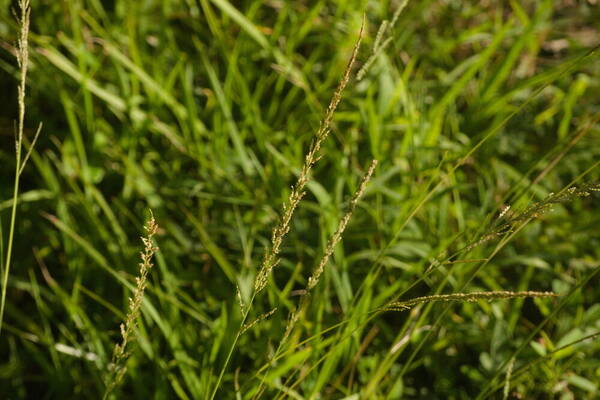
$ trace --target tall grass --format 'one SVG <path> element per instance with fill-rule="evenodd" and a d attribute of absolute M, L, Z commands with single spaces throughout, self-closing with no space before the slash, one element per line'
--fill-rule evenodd
<path fill-rule="evenodd" d="M 11 198 L 0 203 L 0 211 L 11 210 L 2 274 L 1 337 L 0 391 L 12 397 L 237 399 L 396 398 L 534 398 L 566 393 L 576 398 L 594 398 L 600 391 L 595 381 L 600 323 L 594 286 L 598 271 L 598 176 L 597 44 L 577 45 L 577 34 L 587 41 L 595 29 L 571 33 L 566 50 L 556 51 L 567 33 L 592 21 L 592 8 L 573 15 L 549 1 L 455 7 L 445 2 L 361 2 L 313 3 L 201 1 L 79 2 L 51 3 L 37 13 L 29 39 L 30 1 L 20 0 L 18 24 L 0 22 L 17 30 L 16 67 L 0 58 L 0 66 L 17 85 L 16 159 Z M 161 222 L 160 253 L 154 243 L 159 230 L 153 215 L 147 223 L 136 281 L 125 272 L 138 256 L 137 227 L 149 205 Z M 43 152 L 25 137 L 26 82 L 33 88 L 27 99 L 28 115 L 45 118 Z M 30 158 L 36 169 L 23 169 Z"/>
<path fill-rule="evenodd" d="M 277 225 L 272 232 L 270 247 L 266 249 L 263 261 L 254 281 L 254 289 L 249 302 L 242 312 L 242 319 L 240 327 L 231 346 L 210 398 L 214 399 L 219 388 L 223 377 L 240 335 L 247 329 L 245 323 L 257 294 L 261 292 L 266 286 L 273 269 L 279 262 L 278 257 L 283 240 L 289 231 L 292 217 L 300 202 L 306 193 L 305 188 L 310 178 L 311 171 L 321 156 L 320 151 L 331 130 L 331 126 L 335 112 L 342 98 L 343 93 L 350 79 L 362 39 L 364 24 L 364 18 L 358 38 L 342 77 L 330 101 L 325 114 L 321 122 L 310 147 L 304 158 L 304 162 L 298 178 L 292 189 L 287 201 L 283 206 L 283 214 Z M 314 276 L 313 281 L 319 276 Z"/>
<path fill-rule="evenodd" d="M 0 251 L 0 262 L 4 261 L 0 270 L 2 271 L 2 289 L 0 304 L 0 332 L 1 334 L 4 318 L 4 313 L 8 283 L 12 258 L 13 244 L 15 237 L 15 227 L 17 216 L 20 179 L 21 175 L 33 148 L 41 131 L 41 123 L 33 139 L 28 152 L 23 156 L 22 151 L 24 139 L 26 102 L 25 104 L 27 76 L 29 65 L 29 33 L 31 9 L 29 0 L 19 0 L 18 6 L 20 11 L 18 19 L 18 24 L 20 29 L 16 49 L 16 57 L 19 70 L 18 99 L 17 98 L 18 110 L 18 116 L 15 135 L 15 164 L 12 202 L 5 260 L 4 260 Z"/>

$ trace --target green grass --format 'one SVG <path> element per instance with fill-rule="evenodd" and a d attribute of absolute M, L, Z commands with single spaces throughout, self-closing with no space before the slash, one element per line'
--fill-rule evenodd
<path fill-rule="evenodd" d="M 33 1 L 22 157 L 28 152 L 40 121 L 44 126 L 20 178 L 15 202 L 15 174 L 24 158 L 15 158 L 15 127 L 19 128 L 18 86 L 21 72 L 14 57 L 19 26 L 10 9 L 16 2 L 0 0 L 0 138 L 0 255 L 6 300 L 0 334 L 0 392 L 3 398 L 102 398 L 115 344 L 123 342 L 118 325 L 128 319 L 128 297 L 134 297 L 144 223 L 150 208 L 160 228 L 154 239 L 160 248 L 150 272 L 126 372 L 116 398 L 247 399 L 547 398 L 594 399 L 600 395 L 600 291 L 600 221 L 599 203 L 600 161 L 600 8 L 587 1 L 409 1 L 392 24 L 402 1 L 272 2 L 249 0 Z M 272 244 L 272 232 L 295 185 L 359 36 L 364 14 L 365 30 L 355 66 L 308 180 L 262 290 L 255 290 L 257 277 Z M 557 297 L 497 299 L 502 291 L 555 292 Z M 352 201 L 373 158 L 379 163 L 359 202 Z M 339 242 L 331 241 L 349 207 L 353 214 Z M 331 255 L 316 286 L 308 283 L 325 254 Z M 14 236 L 10 234 L 14 208 Z"/>

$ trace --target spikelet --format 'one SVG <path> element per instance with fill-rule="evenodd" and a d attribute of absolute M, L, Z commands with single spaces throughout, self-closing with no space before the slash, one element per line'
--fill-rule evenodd
<path fill-rule="evenodd" d="M 267 319 L 275 313 L 277 309 L 277 307 L 274 308 L 268 312 L 261 315 L 253 321 L 247 324 L 246 324 L 242 327 L 240 335 L 244 333 L 251 328 L 260 322 Z"/>
<path fill-rule="evenodd" d="M 239 309 L 240 307 L 240 311 L 243 315 L 245 309 L 245 305 L 242 296 L 241 291 L 238 284 L 237 286 L 236 284 L 236 296 L 238 301 Z"/>

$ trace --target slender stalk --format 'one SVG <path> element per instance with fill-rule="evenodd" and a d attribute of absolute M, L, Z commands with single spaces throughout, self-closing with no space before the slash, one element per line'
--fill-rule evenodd
<path fill-rule="evenodd" d="M 226 358 L 223 366 L 220 371 L 218 378 L 212 393 L 210 397 L 210 400 L 214 399 L 217 393 L 226 370 L 233 353 L 238 341 L 241 336 L 244 329 L 245 324 L 249 314 L 251 306 L 256 296 L 257 292 L 255 290 L 247 306 L 242 315 L 242 319 L 240 323 L 240 327 L 237 332 L 233 342 L 230 347 Z"/>
<path fill-rule="evenodd" d="M 359 36 L 339 84 L 333 95 L 313 141 L 307 153 L 299 176 L 286 202 L 283 206 L 283 214 L 272 233 L 271 246 L 266 250 L 261 267 L 256 277 L 251 298 L 242 314 L 242 319 L 234 340 L 229 349 L 224 364 L 221 369 L 214 388 L 210 396 L 210 400 L 215 398 L 232 355 L 238 341 L 245 329 L 247 318 L 257 294 L 265 288 L 272 271 L 277 265 L 279 261 L 278 256 L 281 245 L 290 228 L 290 223 L 294 212 L 304 195 L 304 189 L 310 178 L 312 168 L 320 158 L 320 150 L 323 143 L 328 136 L 330 132 L 334 114 L 342 98 L 343 91 L 350 80 L 350 76 L 359 50 L 363 35 L 365 20 L 363 15 Z"/>
<path fill-rule="evenodd" d="M 26 80 L 29 60 L 28 45 L 28 39 L 30 16 L 31 9 L 29 0 L 19 0 L 20 13 L 19 20 L 20 29 L 16 54 L 20 72 L 18 91 L 18 119 L 16 141 L 16 152 L 15 175 L 13 190 L 11 216 L 9 230 L 6 259 L 3 270 L 2 285 L 2 291 L 0 305 L 0 334 L 2 329 L 5 304 L 8 280 L 10 269 L 16 219 L 16 213 L 17 209 L 21 166 L 21 157 L 24 127 L 25 109 L 25 102 Z"/>
<path fill-rule="evenodd" d="M 326 265 L 327 264 L 337 245 L 340 241 L 345 230 L 360 199 L 364 193 L 377 164 L 378 160 L 372 160 L 369 168 L 363 177 L 358 188 L 351 199 L 348 208 L 343 216 L 339 221 L 337 229 L 327 243 L 324 254 L 318 265 L 313 271 L 308 280 L 307 287 L 302 295 L 298 306 L 295 310 L 291 312 L 285 332 L 276 349 L 268 363 L 268 367 L 264 375 L 266 376 L 290 335 L 294 329 L 299 318 L 305 311 L 309 304 L 310 299 L 309 295 L 312 290 L 317 285 Z M 261 396 L 265 380 L 262 378 L 260 384 L 253 399 L 257 399 Z"/>

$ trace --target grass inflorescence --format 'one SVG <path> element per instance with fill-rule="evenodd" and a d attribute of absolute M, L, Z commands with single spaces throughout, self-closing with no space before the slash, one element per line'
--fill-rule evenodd
<path fill-rule="evenodd" d="M 523 291 L 519 292 L 505 291 L 490 291 L 488 292 L 480 292 L 458 293 L 417 297 L 404 301 L 398 301 L 392 302 L 380 308 L 380 311 L 404 311 L 409 310 L 416 305 L 433 302 L 448 302 L 452 301 L 459 302 L 475 302 L 480 300 L 484 300 L 488 301 L 500 299 L 512 299 L 530 297 L 530 298 L 541 297 L 556 297 L 557 293 L 549 292 Z"/>
<path fill-rule="evenodd" d="M 128 348 L 134 340 L 146 287 L 148 274 L 153 266 L 152 258 L 158 250 L 154 243 L 154 237 L 158 230 L 158 225 L 152 214 L 144 228 L 147 235 L 141 238 L 144 245 L 144 249 L 140 254 L 139 272 L 136 278 L 136 285 L 133 293 L 133 297 L 129 297 L 129 305 L 125 321 L 120 325 L 121 341 L 115 345 L 112 356 L 111 362 L 108 368 L 108 373 L 105 379 L 106 385 L 106 390 L 103 398 L 108 399 L 112 393 L 114 393 L 122 382 L 127 370 L 126 364 L 130 354 Z"/>
<path fill-rule="evenodd" d="M 15 136 L 15 168 L 9 230 L 5 258 L 0 251 L 0 257 L 2 281 L 0 308 L 0 332 L 1 334 L 4 318 L 4 313 L 6 301 L 6 295 L 12 259 L 12 254 L 15 237 L 15 227 L 17 216 L 18 201 L 21 175 L 33 148 L 41 131 L 41 123 L 34 137 L 29 150 L 24 156 L 22 155 L 23 143 L 25 139 L 25 122 L 27 75 L 29 67 L 29 35 L 31 12 L 31 8 L 29 0 L 20 0 L 18 4 L 19 12 L 15 12 L 18 21 L 19 31 L 15 54 L 17 62 L 19 74 L 17 93 L 18 115 Z"/>

